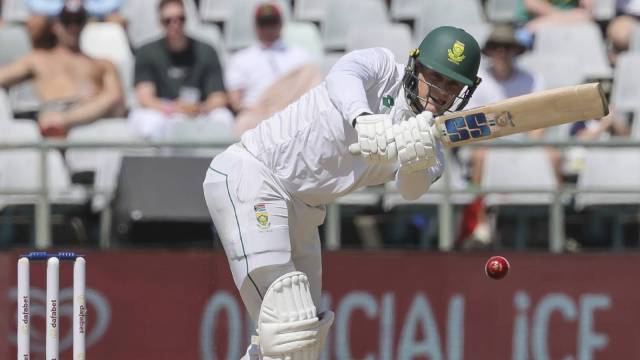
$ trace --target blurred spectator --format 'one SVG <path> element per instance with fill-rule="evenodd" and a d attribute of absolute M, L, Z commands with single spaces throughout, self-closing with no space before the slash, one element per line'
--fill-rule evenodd
<path fill-rule="evenodd" d="M 142 47 L 136 52 L 135 77 L 136 94 L 140 107 L 130 113 L 129 120 L 135 131 L 144 138 L 158 140 L 165 138 L 176 127 L 182 126 L 186 121 L 195 120 L 219 124 L 221 132 L 227 131 L 230 133 L 233 126 L 233 115 L 227 108 L 227 97 L 225 91 L 222 72 L 217 53 L 212 47 L 189 37 L 185 34 L 185 26 L 186 18 L 184 6 L 181 0 L 161 0 L 158 8 L 162 24 L 166 31 L 166 36 Z"/>
<path fill-rule="evenodd" d="M 79 47 L 79 39 L 80 33 L 87 20 L 87 15 L 80 3 L 70 1 L 62 8 L 60 13 L 53 19 L 47 31 L 52 31 L 54 41 L 48 49 L 36 49 L 19 60 L 0 69 L 0 86 L 10 86 L 31 78 L 42 103 L 36 118 L 44 136 L 62 136 L 73 126 L 93 121 L 106 116 L 123 116 L 123 93 L 120 80 L 116 68 L 108 61 L 93 59 L 81 53 Z"/>
<path fill-rule="evenodd" d="M 620 15 L 611 20 L 607 26 L 606 33 L 609 60 L 612 66 L 615 66 L 618 54 L 629 50 L 634 30 L 639 24 L 638 19 L 640 16 L 640 0 L 635 0 L 633 1 L 623 1 L 627 4 L 620 4 L 620 0 L 618 3 L 618 11 Z"/>
<path fill-rule="evenodd" d="M 543 85 L 539 76 L 528 72 L 516 66 L 513 61 L 525 51 L 525 47 L 516 40 L 514 28 L 509 25 L 498 25 L 493 29 L 482 50 L 488 61 L 488 67 L 480 69 L 479 76 L 483 79 L 466 108 L 472 108 L 508 98 L 543 90 Z M 482 198 L 478 198 L 465 212 L 463 220 L 463 227 L 459 240 L 465 242 L 471 240 L 486 244 L 491 240 L 490 226 L 485 222 L 485 214 L 482 202 Z M 470 162 L 470 177 L 473 184 L 481 184 L 484 162 L 487 150 L 483 148 L 472 148 Z M 525 134 L 515 134 L 508 138 L 513 140 L 527 138 L 538 139 L 542 137 L 544 130 L 538 130 Z M 555 154 L 557 161 L 559 167 L 559 154 Z"/>
<path fill-rule="evenodd" d="M 589 21 L 592 17 L 592 0 L 517 0 L 516 15 L 516 21 L 524 26 L 518 33 L 518 38 L 521 42 L 529 47 L 532 43 L 533 35 L 542 24 L 549 23 L 560 23 Z"/>
<path fill-rule="evenodd" d="M 27 20 L 26 25 L 35 48 L 51 48 L 55 42 L 55 38 L 51 31 L 52 19 L 56 17 L 65 5 L 65 0 L 26 0 L 26 4 L 31 14 Z M 75 4 L 75 6 L 83 6 L 88 15 L 88 21 L 108 21 L 117 23 L 125 27 L 127 22 L 119 13 L 123 0 L 67 0 L 66 2 Z"/>
<path fill-rule="evenodd" d="M 239 51 L 230 58 L 227 68 L 225 78 L 232 108 L 238 113 L 238 133 L 258 125 L 259 121 L 282 109 L 309 89 L 319 83 L 322 78 L 321 73 L 311 62 L 311 56 L 302 49 L 288 46 L 283 43 L 281 36 L 283 21 L 280 9 L 276 5 L 268 3 L 264 3 L 257 6 L 255 13 L 255 26 L 257 42 L 245 49 Z"/>

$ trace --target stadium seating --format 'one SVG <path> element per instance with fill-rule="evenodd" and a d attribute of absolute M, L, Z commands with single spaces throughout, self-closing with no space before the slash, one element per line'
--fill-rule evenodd
<path fill-rule="evenodd" d="M 205 22 L 225 22 L 228 18 L 230 14 L 231 8 L 232 0 L 201 0 L 200 5 L 200 12 L 199 12 L 201 20 Z"/>
<path fill-rule="evenodd" d="M 593 3 L 592 14 L 594 19 L 598 21 L 607 21 L 612 19 L 616 14 L 616 0 L 594 0 Z"/>
<path fill-rule="evenodd" d="M 311 56 L 315 63 L 322 65 L 324 58 L 324 50 L 321 35 L 317 27 L 312 22 L 290 21 L 284 25 L 282 36 L 284 43 L 289 46 L 293 46 L 301 48 L 307 51 Z"/>
<path fill-rule="evenodd" d="M 538 74 L 542 77 L 544 88 L 549 89 L 565 86 L 581 84 L 585 76 L 581 69 L 576 65 L 575 58 L 569 55 L 558 55 L 550 57 L 540 53 L 526 53 L 520 56 L 517 60 L 518 65 L 525 70 Z"/>
<path fill-rule="evenodd" d="M 98 212 L 108 206 L 115 191 L 116 182 L 120 169 L 121 159 L 126 150 L 120 149 L 91 149 L 73 148 L 67 150 L 66 155 L 67 165 L 72 173 L 89 172 L 94 172 L 94 180 L 93 189 L 99 192 L 93 195 L 92 204 L 93 211 Z M 73 141 L 98 143 L 103 142 L 132 142 L 138 140 L 129 128 L 126 119 L 103 119 L 96 122 L 72 129 L 68 135 L 68 140 Z M 125 152 L 131 153 L 131 149 Z M 140 153 L 141 149 L 135 152 Z"/>
<path fill-rule="evenodd" d="M 512 0 L 488 0 L 486 4 L 486 12 L 488 20 L 492 22 L 513 22 L 516 20 L 516 16 L 517 2 Z"/>
<path fill-rule="evenodd" d="M 0 129 L 4 129 L 4 126 L 8 126 L 13 120 L 13 115 L 9 100 L 8 94 L 4 89 L 0 88 Z M 1 130 L 0 132 L 2 132 L 5 130 Z"/>
<path fill-rule="evenodd" d="M 297 0 L 295 5 L 294 12 L 294 18 L 298 20 L 307 21 L 312 21 L 321 23 L 325 20 L 326 12 L 327 0 Z"/>
<path fill-rule="evenodd" d="M 0 47 L 4 50 L 0 52 L 0 66 L 8 64 L 20 58 L 28 53 L 32 48 L 28 32 L 24 25 L 14 24 L 7 24 L 0 27 Z M 12 49 L 9 52 L 8 49 Z"/>
<path fill-rule="evenodd" d="M 420 4 L 420 0 L 391 0 L 390 9 L 390 13 L 392 18 L 398 20 L 415 20 L 419 15 L 418 11 Z"/>
<path fill-rule="evenodd" d="M 482 8 L 480 2 L 475 0 L 461 0 L 456 2 L 455 9 L 452 8 L 450 0 L 432 0 L 421 3 L 416 20 L 414 30 L 414 35 L 415 39 L 422 39 L 429 32 L 437 27 L 446 25 L 460 27 L 471 33 L 475 37 L 483 34 L 474 34 L 474 31 L 470 31 L 473 26 L 486 23 L 484 17 Z M 482 39 L 477 39 L 479 43 L 483 43 Z M 473 29 L 476 30 L 482 27 L 474 28 Z"/>
<path fill-rule="evenodd" d="M 0 26 L 0 48 L 5 49 L 12 49 L 9 51 L 5 50 L 0 52 L 0 66 L 8 64 L 21 58 L 32 50 L 31 42 L 27 30 L 23 25 L 17 24 L 11 24 Z M 12 112 L 17 113 L 27 112 L 36 110 L 39 106 L 39 102 L 32 85 L 31 80 L 11 87 L 9 90 L 9 99 L 11 106 Z"/>
<path fill-rule="evenodd" d="M 408 25 L 404 24 L 384 24 L 374 27 L 359 24 L 350 28 L 346 38 L 346 51 L 380 46 L 390 49 L 393 53 L 396 61 L 400 63 L 406 63 L 410 49 L 416 47 L 411 36 L 411 31 Z"/>
<path fill-rule="evenodd" d="M 610 77 L 612 72 L 607 60 L 606 49 L 600 30 L 595 23 L 586 22 L 584 23 L 560 24 L 545 24 L 540 27 L 536 34 L 536 38 L 534 46 L 534 51 L 537 55 L 549 57 L 564 56 L 572 56 L 577 67 L 579 67 L 585 79 L 589 77 L 604 78 Z"/>
<path fill-rule="evenodd" d="M 630 112 L 635 111 L 638 107 L 638 96 L 640 93 L 640 74 L 638 70 L 640 67 L 640 53 L 625 53 L 618 56 L 617 64 L 614 75 L 614 80 L 611 98 L 611 104 L 618 112 Z"/>
<path fill-rule="evenodd" d="M 369 0 L 355 0 L 348 2 L 340 0 L 328 0 L 326 19 L 322 24 L 322 32 L 325 49 L 330 50 L 341 50 L 345 49 L 346 43 L 346 35 L 349 31 L 350 27 L 360 25 L 372 28 L 378 27 L 389 23 L 388 15 L 383 3 L 379 1 Z M 352 15 L 357 13 L 357 17 Z"/>
<path fill-rule="evenodd" d="M 0 189 L 17 189 L 31 191 L 39 191 L 40 185 L 39 151 L 31 149 L 23 149 L 0 153 L 0 169 L 11 169 L 12 171 L 1 172 L 0 180 Z M 85 192 L 81 188 L 71 185 L 70 177 L 64 163 L 62 156 L 59 151 L 51 150 L 48 154 L 48 170 L 47 175 L 50 202 L 54 204 L 82 204 L 85 199 Z M 25 142 L 37 142 L 42 139 L 36 122 L 29 120 L 16 120 L 4 126 L 4 130 L 0 135 L 0 141 Z M 37 195 L 0 195 L 0 209 L 8 205 L 33 204 L 37 202 Z M 32 164 L 32 166 L 25 166 L 25 164 Z"/>
<path fill-rule="evenodd" d="M 624 224 L 631 222 L 638 222 L 637 215 L 640 204 L 640 193 L 636 192 L 627 193 L 578 193 L 575 200 L 576 208 L 592 216 L 588 224 L 588 230 L 593 234 L 589 234 L 605 241 L 611 240 L 613 248 L 618 250 L 624 247 Z M 577 185 L 578 189 L 608 189 L 613 190 L 622 188 L 627 189 L 640 189 L 640 149 L 634 148 L 619 148 L 615 149 L 593 148 L 587 151 L 584 167 L 579 176 Z M 607 233 L 600 233 L 605 219 L 611 220 L 611 231 Z"/>
<path fill-rule="evenodd" d="M 26 5 L 25 0 L 3 0 L 2 5 L 2 20 L 6 22 L 17 22 L 24 23 L 27 19 L 29 15 L 29 11 Z"/>
<path fill-rule="evenodd" d="M 515 225 L 513 241 L 516 249 L 523 250 L 532 237 L 529 233 L 530 224 L 534 221 L 547 221 L 549 212 L 548 207 L 553 201 L 553 193 L 557 188 L 557 182 L 551 162 L 545 149 L 541 148 L 511 149 L 498 149 L 488 149 L 483 167 L 482 188 L 494 188 L 498 187 L 513 191 L 509 193 L 490 193 L 485 196 L 485 205 L 489 208 L 498 210 L 498 222 L 505 218 L 508 225 Z M 517 189 L 533 189 L 543 191 L 542 193 L 518 193 Z M 499 243 L 507 241 L 502 239 L 497 239 Z M 543 238 L 547 238 L 547 233 L 543 232 Z"/>

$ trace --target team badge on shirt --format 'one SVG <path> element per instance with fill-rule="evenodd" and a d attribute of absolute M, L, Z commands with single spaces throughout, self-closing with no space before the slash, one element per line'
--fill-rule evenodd
<path fill-rule="evenodd" d="M 382 103 L 383 101 L 383 106 L 390 109 L 391 108 L 394 106 L 394 98 L 388 95 L 384 97 L 383 96 Z"/>
<path fill-rule="evenodd" d="M 254 205 L 254 209 L 258 226 L 259 229 L 263 230 L 267 230 L 270 226 L 270 224 L 268 214 L 265 203 L 259 203 Z"/>
<path fill-rule="evenodd" d="M 451 49 L 448 50 L 448 60 L 453 63 L 457 65 L 459 65 L 459 63 L 465 59 L 464 52 L 465 46 L 462 42 L 458 41 L 456 41 L 453 45 Z"/>

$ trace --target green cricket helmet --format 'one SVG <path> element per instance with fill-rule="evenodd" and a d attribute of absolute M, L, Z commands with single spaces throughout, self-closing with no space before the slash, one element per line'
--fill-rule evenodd
<path fill-rule="evenodd" d="M 463 90 L 449 101 L 439 112 L 449 111 L 455 104 L 454 111 L 460 110 L 465 107 L 481 80 L 477 75 L 480 63 L 481 53 L 480 47 L 473 37 L 462 29 L 449 26 L 443 26 L 435 29 L 427 34 L 417 49 L 412 50 L 405 70 L 403 85 L 407 102 L 416 114 L 424 111 L 430 94 L 425 98 L 421 98 L 418 93 L 418 83 L 423 80 L 418 79 L 418 67 L 425 67 L 459 83 L 464 85 Z M 430 88 L 436 86 L 426 81 Z"/>

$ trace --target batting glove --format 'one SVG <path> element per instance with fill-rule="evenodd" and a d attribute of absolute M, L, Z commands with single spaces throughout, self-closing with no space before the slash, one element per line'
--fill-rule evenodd
<path fill-rule="evenodd" d="M 397 158 L 397 154 L 396 147 L 394 143 L 394 130 L 391 118 L 388 114 L 378 114 L 374 115 L 363 115 L 356 118 L 356 123 L 355 127 L 358 137 L 358 143 L 360 150 L 360 154 L 367 163 L 374 164 L 386 164 L 395 162 Z"/>
<path fill-rule="evenodd" d="M 433 113 L 426 111 L 398 124 L 394 125 L 393 132 L 397 149 L 398 159 L 400 162 L 400 171 L 409 173 L 426 169 L 436 164 L 436 151 L 438 146 L 441 146 L 438 140 L 434 139 L 430 129 L 433 122 Z"/>

